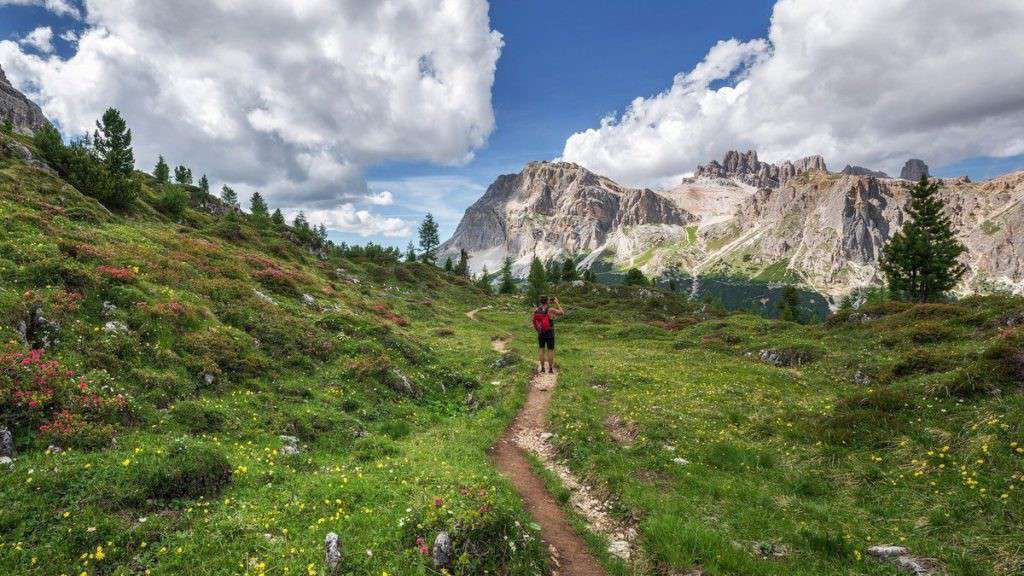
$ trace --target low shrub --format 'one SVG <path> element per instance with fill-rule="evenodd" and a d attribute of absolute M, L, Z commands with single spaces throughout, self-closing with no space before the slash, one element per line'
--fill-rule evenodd
<path fill-rule="evenodd" d="M 196 401 L 186 400 L 177 403 L 171 412 L 172 419 L 177 423 L 183 426 L 191 433 L 196 434 L 220 432 L 224 427 L 226 416 L 225 412 L 220 408 Z"/>
<path fill-rule="evenodd" d="M 232 480 L 232 468 L 223 452 L 219 449 L 207 444 L 184 442 L 177 442 L 168 451 L 167 456 L 148 468 L 140 467 L 136 479 L 146 498 L 186 498 L 209 497 L 217 494 Z"/>
<path fill-rule="evenodd" d="M 837 402 L 831 414 L 823 417 L 819 423 L 820 435 L 833 444 L 867 443 L 874 445 L 882 445 L 896 440 L 896 436 L 906 430 L 906 423 L 902 413 L 913 406 L 913 398 L 906 392 L 889 388 L 878 388 L 858 392 Z"/>

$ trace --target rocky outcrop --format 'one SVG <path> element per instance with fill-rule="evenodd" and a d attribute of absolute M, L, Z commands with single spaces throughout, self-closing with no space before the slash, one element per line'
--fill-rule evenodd
<path fill-rule="evenodd" d="M 0 67 L 0 123 L 10 121 L 17 132 L 29 134 L 34 132 L 48 123 L 39 106 L 30 100 L 10 83 Z"/>
<path fill-rule="evenodd" d="M 827 171 L 824 159 L 819 155 L 809 156 L 793 162 L 787 161 L 777 165 L 759 161 L 755 151 L 751 150 L 744 153 L 733 151 L 727 152 L 722 162 L 712 161 L 706 165 L 698 166 L 694 173 L 694 178 L 717 179 L 725 178 L 733 179 L 748 185 L 760 188 L 776 188 L 787 181 L 801 174 L 811 171 Z"/>
<path fill-rule="evenodd" d="M 928 165 L 919 159 L 908 159 L 901 170 L 900 178 L 915 182 L 919 180 L 923 177 L 925 178 L 929 177 Z"/>
<path fill-rule="evenodd" d="M 470 264 L 475 272 L 485 265 L 492 270 L 497 269 L 506 256 L 513 257 L 517 271 L 523 271 L 535 255 L 545 260 L 570 254 L 587 254 L 604 246 L 611 237 L 626 230 L 654 226 L 682 226 L 696 220 L 695 216 L 680 207 L 672 199 L 651 190 L 625 187 L 575 164 L 562 162 L 531 162 L 520 173 L 499 176 L 480 199 L 469 207 L 451 239 L 440 247 L 441 260 L 450 255 L 456 257 L 463 248 L 471 255 Z"/>
<path fill-rule="evenodd" d="M 847 175 L 860 176 L 869 176 L 879 178 L 889 178 L 888 174 L 882 171 L 877 171 L 867 168 L 859 166 L 848 165 L 839 173 Z"/>

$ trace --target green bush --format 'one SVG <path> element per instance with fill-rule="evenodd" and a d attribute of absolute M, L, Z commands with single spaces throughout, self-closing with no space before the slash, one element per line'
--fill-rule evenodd
<path fill-rule="evenodd" d="M 157 462 L 150 468 L 139 467 L 135 480 L 146 498 L 186 498 L 209 497 L 217 494 L 232 480 L 232 467 L 221 450 L 210 445 L 186 442 L 178 442 L 169 449 L 167 457 Z"/>
<path fill-rule="evenodd" d="M 219 432 L 223 430 L 226 419 L 225 412 L 220 408 L 208 405 L 202 402 L 191 400 L 186 400 L 177 403 L 171 412 L 172 419 L 177 423 L 183 426 L 190 432 L 195 434 Z"/>
<path fill-rule="evenodd" d="M 183 187 L 175 185 L 163 185 L 163 189 L 157 201 L 157 208 L 162 212 L 176 218 L 180 218 L 184 213 L 189 204 L 189 194 Z"/>

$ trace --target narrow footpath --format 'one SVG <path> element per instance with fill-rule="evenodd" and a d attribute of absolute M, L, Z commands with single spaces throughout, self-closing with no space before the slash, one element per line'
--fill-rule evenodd
<path fill-rule="evenodd" d="M 509 427 L 491 450 L 491 456 L 498 470 L 512 482 L 530 514 L 541 527 L 541 537 L 551 552 L 552 576 L 604 576 L 606 572 L 598 561 L 588 552 L 586 542 L 575 532 L 557 501 L 546 489 L 542 478 L 533 471 L 524 451 L 514 440 L 518 437 L 540 434 L 545 428 L 545 417 L 552 393 L 557 383 L 556 374 L 537 374 L 532 378 L 526 400 L 523 407 Z M 499 345 L 504 348 L 504 341 Z"/>

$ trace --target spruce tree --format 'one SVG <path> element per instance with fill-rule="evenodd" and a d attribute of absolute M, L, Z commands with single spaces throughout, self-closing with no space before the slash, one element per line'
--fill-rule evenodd
<path fill-rule="evenodd" d="M 459 261 L 454 268 L 454 272 L 458 275 L 465 277 L 470 277 L 469 260 L 469 253 L 464 249 L 460 249 Z"/>
<path fill-rule="evenodd" d="M 96 124 L 97 128 L 93 137 L 93 149 L 110 179 L 109 186 L 103 193 L 101 201 L 113 208 L 125 208 L 131 205 L 138 194 L 139 186 L 133 177 L 134 167 L 134 155 L 132 147 L 132 133 L 125 121 L 116 109 L 109 107 Z"/>
<path fill-rule="evenodd" d="M 238 204 L 238 200 L 237 193 L 233 189 L 226 185 L 223 185 L 220 196 L 222 200 L 232 208 L 236 208 Z"/>
<path fill-rule="evenodd" d="M 632 285 L 639 286 L 646 286 L 649 282 L 640 269 L 634 267 L 629 269 L 624 276 L 623 283 L 628 286 Z"/>
<path fill-rule="evenodd" d="M 506 257 L 503 262 L 501 270 L 501 280 L 499 288 L 499 292 L 502 294 L 512 294 L 516 292 L 516 287 L 513 276 L 512 271 L 513 262 L 511 257 Z"/>
<path fill-rule="evenodd" d="M 193 177 L 191 169 L 183 165 L 180 165 L 175 168 L 174 173 L 175 182 L 182 185 L 193 185 Z"/>
<path fill-rule="evenodd" d="M 209 180 L 204 173 L 199 180 L 198 186 L 204 198 L 209 196 L 210 190 Z"/>
<path fill-rule="evenodd" d="M 781 297 L 778 306 L 778 319 L 783 321 L 800 322 L 799 299 L 799 293 L 795 286 L 787 285 L 783 289 Z"/>
<path fill-rule="evenodd" d="M 450 256 L 448 256 L 445 261 L 444 270 L 447 272 L 453 272 L 453 264 L 452 260 Z"/>
<path fill-rule="evenodd" d="M 271 217 L 271 221 L 274 226 L 278 229 L 283 229 L 286 225 L 285 219 L 280 209 L 278 207 L 273 213 Z"/>
<path fill-rule="evenodd" d="M 154 170 L 153 174 L 158 184 L 166 184 L 169 182 L 170 174 L 170 169 L 162 154 L 159 158 Z"/>
<path fill-rule="evenodd" d="M 910 219 L 899 232 L 892 236 L 884 247 L 880 262 L 880 269 L 886 277 L 889 289 L 893 297 L 919 302 L 929 302 L 938 300 L 956 286 L 968 269 L 957 260 L 966 250 L 965 246 L 957 239 L 950 220 L 943 212 L 943 205 L 937 194 L 940 187 L 923 176 L 911 191 L 911 200 L 906 212 Z"/>
<path fill-rule="evenodd" d="M 410 241 L 407 247 L 405 259 L 406 263 L 411 263 L 416 262 L 417 258 L 415 252 L 415 247 L 412 241 Z"/>
<path fill-rule="evenodd" d="M 255 220 L 259 222 L 266 222 L 270 220 L 269 208 L 260 192 L 256 191 L 253 194 L 250 200 L 250 213 Z"/>
<path fill-rule="evenodd" d="M 566 282 L 572 282 L 578 279 L 579 275 L 574 258 L 570 257 L 563 262 L 562 269 L 562 280 Z"/>
<path fill-rule="evenodd" d="M 439 238 L 438 227 L 431 213 L 428 212 L 418 230 L 422 261 L 430 264 L 434 264 L 436 260 L 436 252 L 440 243 Z"/>
<path fill-rule="evenodd" d="M 528 300 L 532 304 L 538 303 L 540 297 L 545 291 L 547 286 L 544 266 L 538 257 L 535 256 L 531 262 L 529 273 L 527 279 L 528 284 L 527 295 Z"/>
<path fill-rule="evenodd" d="M 545 278 L 550 283 L 557 283 L 561 278 L 561 267 L 558 261 L 552 259 L 547 262 L 545 272 Z"/>
<path fill-rule="evenodd" d="M 488 294 L 492 294 L 491 277 L 486 266 L 484 264 L 481 274 L 476 283 L 477 287 L 481 288 L 483 290 Z"/>
<path fill-rule="evenodd" d="M 596 275 L 592 269 L 588 267 L 588 268 L 584 270 L 583 276 L 583 280 L 591 283 L 596 282 Z"/>

